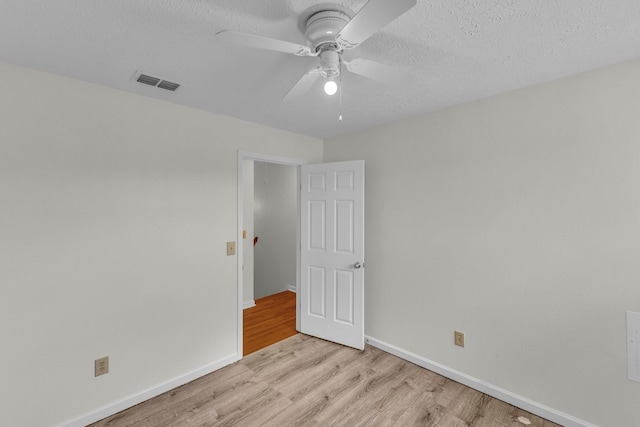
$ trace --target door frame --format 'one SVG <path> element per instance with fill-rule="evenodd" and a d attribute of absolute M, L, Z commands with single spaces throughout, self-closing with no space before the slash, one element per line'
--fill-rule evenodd
<path fill-rule="evenodd" d="M 300 166 L 308 163 L 306 160 L 296 159 L 245 151 L 238 150 L 237 181 L 237 228 L 236 247 L 237 269 L 237 350 L 238 360 L 243 358 L 243 292 L 244 276 L 243 271 L 244 257 L 243 240 L 244 218 L 244 177 L 243 172 L 245 160 L 292 166 L 296 166 L 296 185 L 299 190 L 300 186 Z M 296 330 L 300 329 L 299 311 L 300 305 L 299 301 L 300 295 L 298 291 L 300 284 L 300 221 L 298 220 L 296 226 Z M 297 190 L 297 217 L 300 218 L 300 194 Z"/>

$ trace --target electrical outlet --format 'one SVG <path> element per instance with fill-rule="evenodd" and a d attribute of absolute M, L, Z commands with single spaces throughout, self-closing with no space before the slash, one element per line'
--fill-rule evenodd
<path fill-rule="evenodd" d="M 94 364 L 95 376 L 96 377 L 106 374 L 109 372 L 109 358 L 110 357 L 106 356 L 95 360 Z"/>
<path fill-rule="evenodd" d="M 227 254 L 228 256 L 235 255 L 236 251 L 236 243 L 234 242 L 227 242 Z"/>
<path fill-rule="evenodd" d="M 454 331 L 454 341 L 455 345 L 462 347 L 464 347 L 465 346 L 464 341 L 465 337 L 463 332 L 458 331 Z"/>

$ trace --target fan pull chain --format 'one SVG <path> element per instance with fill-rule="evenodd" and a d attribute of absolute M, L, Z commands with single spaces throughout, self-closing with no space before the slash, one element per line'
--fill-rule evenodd
<path fill-rule="evenodd" d="M 343 121 L 342 108 L 342 85 L 343 87 L 342 80 L 343 71 L 342 68 L 342 63 L 343 65 L 342 57 L 340 57 L 339 68 L 340 66 L 339 81 L 339 110 L 339 115 L 338 119 L 341 123 Z"/>

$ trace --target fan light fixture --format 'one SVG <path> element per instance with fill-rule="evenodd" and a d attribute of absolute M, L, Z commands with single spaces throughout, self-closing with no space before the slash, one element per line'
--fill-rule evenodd
<path fill-rule="evenodd" d="M 327 95 L 334 95 L 337 91 L 338 87 L 336 82 L 332 80 L 328 80 L 325 84 L 324 86 L 324 90 Z"/>
<path fill-rule="evenodd" d="M 298 18 L 298 28 L 303 33 L 306 40 L 304 44 L 293 43 L 252 34 L 223 30 L 215 34 L 217 38 L 238 45 L 290 54 L 302 57 L 318 57 L 320 64 L 304 73 L 283 98 L 292 99 L 300 96 L 313 87 L 319 78 L 324 78 L 324 91 L 328 95 L 342 94 L 342 80 L 336 81 L 342 73 L 342 65 L 346 66 L 346 71 L 387 84 L 395 84 L 399 79 L 392 67 L 362 58 L 357 58 L 344 62 L 341 57 L 343 51 L 356 48 L 384 27 L 417 5 L 417 0 L 367 0 L 364 5 L 355 13 L 349 9 L 338 4 L 321 3 L 307 8 Z"/>

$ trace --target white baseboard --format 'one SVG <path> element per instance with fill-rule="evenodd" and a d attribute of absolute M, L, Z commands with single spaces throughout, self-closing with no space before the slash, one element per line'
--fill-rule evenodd
<path fill-rule="evenodd" d="M 364 337 L 368 344 L 450 379 L 541 417 L 567 427 L 598 427 L 592 424 L 523 397 L 448 367 L 369 336 Z M 59 427 L 83 427 L 138 404 L 217 370 L 241 359 L 234 353 L 215 362 L 154 387 L 116 402 L 100 409 L 59 425 Z"/>
<path fill-rule="evenodd" d="M 296 286 L 294 285 L 289 285 L 287 289 L 288 291 L 296 293 L 297 291 Z"/>
<path fill-rule="evenodd" d="M 450 379 L 512 405 L 531 413 L 566 427 L 598 427 L 592 424 L 515 394 L 506 390 L 440 364 L 369 336 L 365 336 L 365 340 L 368 344 L 429 370 Z"/>
<path fill-rule="evenodd" d="M 73 420 L 60 424 L 59 427 L 82 427 L 100 420 L 143 402 L 168 391 L 201 377 L 233 363 L 240 359 L 236 353 L 234 353 L 210 364 L 164 383 L 118 401 L 104 407 L 93 412 L 85 414 Z"/>
<path fill-rule="evenodd" d="M 256 300 L 252 300 L 248 301 L 244 301 L 243 304 L 243 309 L 251 308 L 256 306 L 255 301 Z"/>

